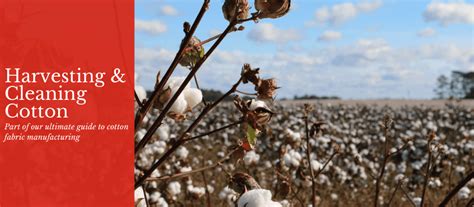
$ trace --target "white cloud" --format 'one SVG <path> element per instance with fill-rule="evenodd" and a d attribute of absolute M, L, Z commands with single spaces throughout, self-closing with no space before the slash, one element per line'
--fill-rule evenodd
<path fill-rule="evenodd" d="M 336 4 L 331 7 L 323 7 L 315 11 L 315 18 L 316 16 L 315 22 L 317 24 L 328 24 L 335 25 L 343 23 L 349 20 L 354 18 L 361 13 L 365 13 L 370 12 L 377 9 L 382 5 L 382 1 L 374 1 L 370 2 L 359 2 L 354 4 L 352 3 L 346 3 Z"/>
<path fill-rule="evenodd" d="M 334 55 L 331 62 L 335 65 L 344 66 L 367 66 L 373 64 L 376 62 L 381 62 L 385 61 L 392 48 L 389 45 L 385 40 L 381 39 L 362 39 L 357 41 L 354 45 L 347 46 L 346 48 L 338 50 L 337 52 L 333 52 Z"/>
<path fill-rule="evenodd" d="M 178 15 L 178 12 L 173 6 L 169 5 L 165 5 L 160 8 L 160 13 L 164 15 L 170 16 L 174 16 Z"/>
<path fill-rule="evenodd" d="M 435 35 L 436 33 L 436 31 L 434 29 L 430 28 L 425 28 L 423 29 L 418 31 L 417 34 L 420 37 L 430 37 Z"/>
<path fill-rule="evenodd" d="M 474 70 L 474 53 L 468 44 L 460 45 L 441 43 L 429 44 L 413 47 L 394 47 L 383 39 L 361 39 L 349 44 L 336 46 L 332 45 L 315 49 L 283 50 L 266 53 L 253 53 L 249 51 L 217 49 L 199 71 L 198 76 L 202 87 L 216 89 L 223 91 L 228 90 L 239 77 L 241 68 L 244 63 L 248 63 L 255 67 L 261 68 L 261 76 L 265 78 L 274 77 L 282 88 L 278 90 L 278 98 L 307 94 L 326 95 L 336 95 L 346 98 L 406 98 L 409 90 L 412 98 L 432 98 L 435 81 L 439 74 L 447 74 L 452 70 Z M 140 83 L 147 88 L 152 89 L 158 69 L 167 69 L 176 52 L 160 48 L 136 48 L 136 63 L 137 73 L 141 74 Z M 179 67 L 175 71 L 176 75 L 185 75 L 190 70 Z M 243 89 L 251 91 L 252 87 Z"/>
<path fill-rule="evenodd" d="M 319 36 L 318 40 L 321 41 L 333 41 L 341 39 L 342 35 L 340 32 L 334 31 L 332 31 L 328 30 L 330 31 L 325 31 Z"/>
<path fill-rule="evenodd" d="M 163 23 L 161 21 L 155 20 L 145 20 L 135 19 L 135 30 L 155 35 L 163 33 L 167 31 L 167 26 Z"/>
<path fill-rule="evenodd" d="M 445 26 L 449 24 L 460 23 L 474 24 L 474 4 L 471 4 L 463 2 L 451 2 L 447 3 L 439 2 L 431 2 L 427 7 L 427 8 L 423 14 L 425 21 L 430 21 L 439 22 L 440 24 Z"/>
<path fill-rule="evenodd" d="M 282 29 L 276 28 L 273 24 L 267 23 L 258 23 L 248 34 L 248 38 L 249 38 L 254 41 L 263 42 L 281 43 L 285 43 L 291 41 L 299 40 L 302 38 L 300 34 L 301 33 L 296 30 L 292 29 Z"/>

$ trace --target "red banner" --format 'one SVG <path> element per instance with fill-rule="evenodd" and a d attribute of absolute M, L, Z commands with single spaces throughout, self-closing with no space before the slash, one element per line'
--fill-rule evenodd
<path fill-rule="evenodd" d="M 0 5 L 0 57 L 1 105 L 0 170 L 0 207 L 45 206 L 133 206 L 133 136 L 134 36 L 134 3 L 130 0 L 70 0 L 66 1 L 54 0 L 1 0 Z"/>

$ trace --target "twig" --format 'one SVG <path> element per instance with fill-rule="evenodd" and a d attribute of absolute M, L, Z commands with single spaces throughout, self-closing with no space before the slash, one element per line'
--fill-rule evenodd
<path fill-rule="evenodd" d="M 474 198 L 471 198 L 469 202 L 467 203 L 465 207 L 470 207 L 474 206 Z"/>
<path fill-rule="evenodd" d="M 138 95 L 137 94 L 135 90 L 134 93 L 135 99 L 140 108 L 144 107 L 144 106 L 142 102 L 142 100 L 140 100 Z"/>
<path fill-rule="evenodd" d="M 204 0 L 203 4 L 190 29 L 186 34 L 184 39 L 177 53 L 165 74 L 155 89 L 152 93 L 150 97 L 146 102 L 143 107 L 140 108 L 139 112 L 135 118 L 135 129 L 138 129 L 138 125 L 140 124 L 147 113 L 148 113 L 156 99 L 159 95 L 159 93 L 163 88 L 166 83 L 171 76 L 182 57 L 185 51 L 184 51 L 187 44 L 191 39 L 201 20 L 208 8 L 210 0 Z"/>
<path fill-rule="evenodd" d="M 149 203 L 146 192 L 146 189 L 143 184 L 142 188 L 144 196 L 146 207 L 149 207 L 150 206 Z"/>
<path fill-rule="evenodd" d="M 406 143 L 401 147 L 397 149 L 393 152 L 389 153 L 388 157 L 391 157 L 406 149 L 407 147 L 408 149 L 409 144 L 408 146 L 408 142 Z"/>
<path fill-rule="evenodd" d="M 453 196 L 457 194 L 458 191 L 472 179 L 474 178 L 474 171 L 471 171 L 470 173 L 457 184 L 454 189 L 452 189 L 439 205 L 441 207 L 443 207 L 447 205 L 450 200 L 451 200 Z"/>
<path fill-rule="evenodd" d="M 318 170 L 318 172 L 314 175 L 316 179 L 321 173 L 322 173 L 328 164 L 334 157 L 338 152 L 336 151 L 334 152 L 332 153 L 334 154 L 331 154 L 330 158 L 326 161 L 322 168 Z"/>
<path fill-rule="evenodd" d="M 238 90 L 235 92 L 245 95 L 251 96 L 255 96 L 258 94 L 255 93 L 251 93 L 245 92 Z"/>
<path fill-rule="evenodd" d="M 400 179 L 397 184 L 395 189 L 392 194 L 387 205 L 388 206 L 390 206 L 396 194 L 396 193 L 400 187 L 402 182 Z"/>
<path fill-rule="evenodd" d="M 205 136 L 210 135 L 212 134 L 220 131 L 237 125 L 242 123 L 244 121 L 240 120 L 232 123 L 219 128 L 196 136 L 188 138 L 185 138 L 184 141 L 187 142 L 193 140 L 198 139 Z"/>
<path fill-rule="evenodd" d="M 208 189 L 207 179 L 206 178 L 205 171 L 201 171 L 201 173 L 203 180 L 205 188 L 206 197 L 207 203 L 207 207 L 211 207 L 212 206 L 211 201 L 210 193 Z"/>
<path fill-rule="evenodd" d="M 404 190 L 403 186 L 400 186 L 400 188 L 406 197 L 414 207 L 418 207 L 417 206 L 409 194 Z"/>
<path fill-rule="evenodd" d="M 379 174 L 376 180 L 375 187 L 374 206 L 375 207 L 377 207 L 379 202 L 380 186 L 385 172 L 385 168 L 388 161 L 390 155 L 391 155 L 388 151 L 389 142 L 388 131 L 390 128 L 391 123 L 391 119 L 387 114 L 384 118 L 384 135 L 385 139 L 384 144 L 384 155 Z"/>
<path fill-rule="evenodd" d="M 178 173 L 169 175 L 159 176 L 161 177 L 148 178 L 144 181 L 154 181 L 167 180 L 179 178 L 181 177 L 190 175 L 198 172 L 202 172 L 206 170 L 214 168 L 221 165 L 221 164 L 231 158 L 229 157 L 239 149 L 234 149 L 223 158 L 214 164 L 197 169 L 191 171 Z"/>
<path fill-rule="evenodd" d="M 312 197 L 311 202 L 312 200 L 312 206 L 316 207 L 316 186 L 315 177 L 312 166 L 311 165 L 311 156 L 310 158 L 311 152 L 310 138 L 309 131 L 308 122 L 308 118 L 309 110 L 305 112 L 304 120 L 305 122 L 306 143 L 307 145 L 306 154 L 308 162 L 308 166 L 310 173 L 312 185 Z"/>
<path fill-rule="evenodd" d="M 428 155 L 428 160 L 426 168 L 426 172 L 425 179 L 423 185 L 421 200 L 420 206 L 424 206 L 425 196 L 428 182 L 429 182 L 431 172 L 430 171 L 432 157 L 432 153 L 430 148 L 431 144 L 431 140 L 429 140 L 427 145 Z"/>
<path fill-rule="evenodd" d="M 200 47 L 201 46 L 218 38 L 219 38 L 222 33 L 220 34 L 218 34 L 212 37 L 198 43 L 193 45 L 194 46 L 192 46 L 185 48 L 184 52 L 188 52 L 194 48 L 196 47 Z M 237 30 L 234 30 L 230 32 L 236 31 Z"/>

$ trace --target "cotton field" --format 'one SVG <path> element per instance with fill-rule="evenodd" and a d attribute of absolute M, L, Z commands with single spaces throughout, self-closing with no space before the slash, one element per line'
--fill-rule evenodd
<path fill-rule="evenodd" d="M 374 205 L 377 182 L 379 186 L 378 205 L 403 206 L 419 206 L 424 189 L 424 204 L 430 206 L 437 206 L 460 181 L 474 170 L 474 104 L 461 105 L 453 101 L 439 106 L 428 106 L 419 104 L 401 105 L 387 105 L 351 104 L 309 101 L 314 109 L 308 116 L 309 126 L 317 128 L 308 140 L 311 147 L 308 161 L 303 104 L 277 101 L 273 106 L 269 106 L 274 114 L 266 127 L 258 137 L 252 150 L 240 150 L 243 135 L 238 122 L 241 115 L 232 102 L 226 102 L 213 109 L 189 136 L 193 139 L 177 149 L 135 192 L 136 206 L 243 206 L 249 207 L 278 206 L 312 206 L 312 181 L 309 168 L 314 172 L 316 202 L 318 206 L 357 206 Z M 197 112 L 187 111 L 185 120 L 167 118 L 154 134 L 150 142 L 135 156 L 135 174 L 136 180 L 165 153 L 196 117 Z M 450 206 L 466 206 L 473 199 L 474 179 L 459 190 L 450 201 Z M 158 110 L 146 115 L 143 126 L 136 130 L 135 141 L 139 142 L 158 115 Z M 202 110 L 201 103 L 193 111 Z M 383 176 L 379 176 L 383 165 Z M 207 133 L 225 127 L 214 133 Z"/>

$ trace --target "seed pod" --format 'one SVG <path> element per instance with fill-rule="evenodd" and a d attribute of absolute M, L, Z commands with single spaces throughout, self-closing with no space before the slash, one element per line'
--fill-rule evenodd
<path fill-rule="evenodd" d="M 290 8 L 291 0 L 255 0 L 255 7 L 258 12 L 259 10 L 259 18 L 278 18 L 284 15 L 288 12 Z"/>
<path fill-rule="evenodd" d="M 256 88 L 258 95 L 257 97 L 260 99 L 272 99 L 274 96 L 277 88 L 276 83 L 275 79 L 270 78 L 272 79 L 267 79 L 261 80 Z"/>
<path fill-rule="evenodd" d="M 249 64 L 244 64 L 244 67 L 243 65 L 241 73 L 242 79 L 242 81 L 244 84 L 250 82 L 254 84 L 255 85 L 257 85 L 260 80 L 260 77 L 258 76 L 259 72 L 259 68 L 254 69 L 253 70 Z"/>
<path fill-rule="evenodd" d="M 194 67 L 195 64 L 204 56 L 205 52 L 204 48 L 202 45 L 198 46 L 194 46 L 200 43 L 201 41 L 196 37 L 192 37 L 186 46 L 186 48 L 192 48 L 184 52 L 184 54 L 179 63 L 181 65 L 184 67 Z"/>
<path fill-rule="evenodd" d="M 285 198 L 289 195 L 291 191 L 291 187 L 288 181 L 284 180 L 278 182 L 277 187 L 277 195 L 281 197 L 279 198 Z"/>
<path fill-rule="evenodd" d="M 225 0 L 225 1 L 222 7 L 223 14 L 225 19 L 229 21 L 233 21 L 234 16 L 237 15 L 237 19 L 246 19 L 249 15 L 249 7 L 248 0 Z M 235 10 L 238 9 L 237 11 Z"/>
<path fill-rule="evenodd" d="M 230 178 L 229 185 L 233 190 L 241 194 L 245 193 L 247 191 L 255 189 L 261 189 L 260 185 L 257 182 L 254 178 L 249 175 L 245 173 L 237 172 Z"/>
<path fill-rule="evenodd" d="M 257 129 L 260 130 L 270 121 L 274 113 L 272 112 L 264 101 L 258 100 L 251 100 L 249 108 L 250 112 L 247 112 L 247 119 L 249 124 L 250 124 Z"/>

